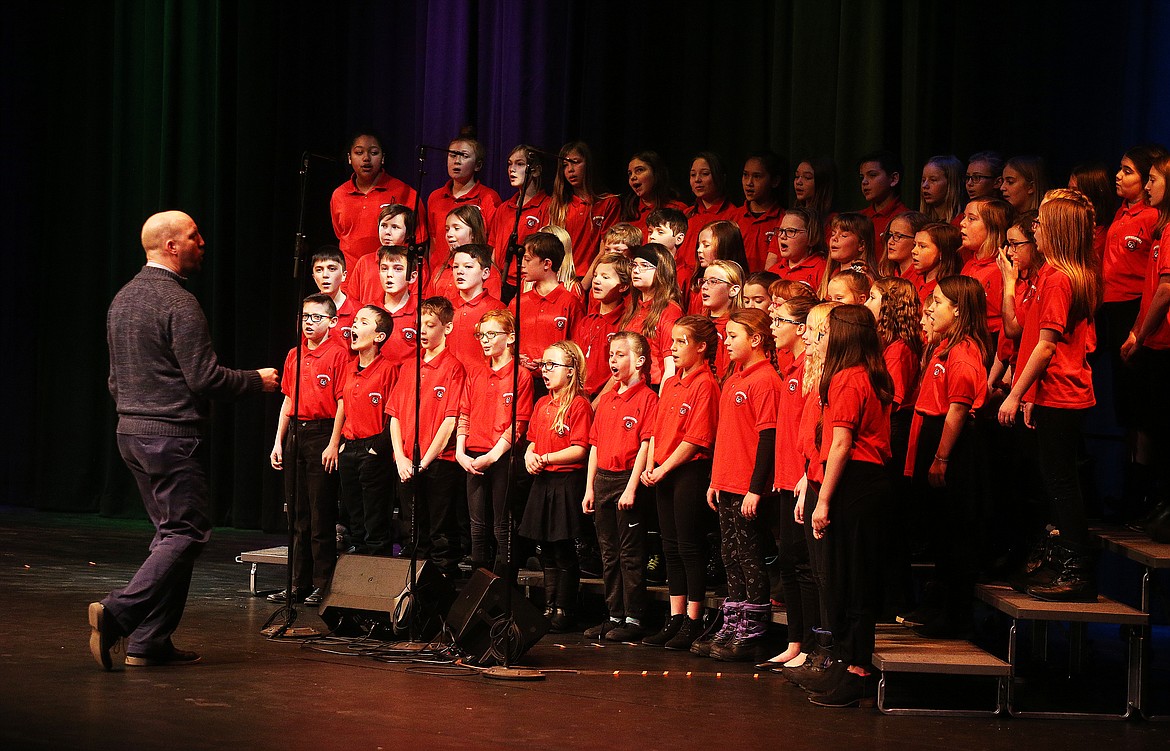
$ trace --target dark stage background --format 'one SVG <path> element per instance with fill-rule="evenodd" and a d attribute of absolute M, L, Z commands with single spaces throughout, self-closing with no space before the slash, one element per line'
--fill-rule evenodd
<path fill-rule="evenodd" d="M 665 155 L 681 191 L 692 153 L 711 148 L 725 157 L 734 180 L 745 153 L 765 144 L 790 158 L 831 153 L 842 167 L 841 205 L 861 204 L 853 166 L 860 152 L 882 146 L 899 150 L 908 166 L 904 197 L 915 204 L 918 169 L 928 155 L 983 150 L 1045 154 L 1058 181 L 1073 163 L 1096 158 L 1113 165 L 1126 147 L 1145 140 L 1170 140 L 1170 53 L 1163 47 L 1170 9 L 1157 0 L 1004 2 L 792 0 L 701 4 L 593 1 L 269 2 L 124 1 L 84 3 L 36 2 L 5 10 L 0 39 L 3 68 L 3 244 L 9 292 L 4 306 L 6 443 L 0 470 L 7 504 L 140 515 L 140 502 L 114 449 L 114 413 L 106 388 L 105 310 L 114 293 L 144 262 L 137 236 L 144 217 L 160 209 L 180 207 L 196 218 L 208 243 L 208 261 L 191 286 L 208 312 L 218 353 L 237 368 L 278 365 L 292 340 L 291 260 L 302 150 L 341 156 L 351 131 L 372 126 L 386 135 L 389 171 L 413 183 L 415 143 L 445 144 L 464 122 L 475 124 L 490 153 L 483 180 L 500 190 L 506 151 L 523 140 L 554 151 L 572 137 L 592 143 L 611 191 L 623 187 L 626 160 L 636 150 L 653 147 Z M 272 396 L 217 408 L 212 435 L 216 522 L 273 529 L 279 526 L 278 476 L 266 466 L 279 398 Z M 339 166 L 315 162 L 309 192 L 309 246 L 330 241 L 327 196 L 347 175 Z M 427 161 L 426 193 L 445 180 L 445 162 L 438 155 Z"/>

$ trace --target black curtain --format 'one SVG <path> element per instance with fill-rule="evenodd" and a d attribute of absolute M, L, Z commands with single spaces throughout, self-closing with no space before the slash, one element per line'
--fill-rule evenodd
<path fill-rule="evenodd" d="M 849 208 L 862 202 L 854 176 L 857 156 L 878 146 L 898 150 L 907 165 L 902 196 L 913 204 L 919 166 L 931 154 L 994 150 L 1045 155 L 1058 182 L 1072 163 L 1098 158 L 1112 164 L 1129 144 L 1170 138 L 1170 53 L 1158 45 L 1170 23 L 1170 10 L 1153 0 L 941 3 L 924 0 L 789 0 L 719 3 L 483 1 L 375 2 L 124 0 L 83 4 L 43 2 L 6 10 L 2 26 L 3 248 L 8 274 L 5 449 L 1 468 L 6 502 L 44 509 L 90 510 L 112 515 L 140 513 L 140 503 L 113 445 L 115 419 L 106 387 L 105 312 L 113 295 L 144 262 L 137 234 L 146 215 L 179 207 L 196 218 L 209 245 L 204 271 L 190 283 L 206 309 L 220 358 L 237 368 L 278 365 L 291 342 L 295 299 L 291 276 L 302 151 L 342 157 L 350 132 L 371 127 L 385 136 L 390 171 L 413 183 L 418 142 L 444 144 L 464 123 L 474 124 L 490 152 L 484 182 L 502 188 L 506 150 L 523 141 L 554 151 L 572 137 L 591 142 L 611 191 L 622 188 L 628 155 L 647 147 L 663 153 L 682 191 L 691 154 L 707 148 L 724 155 L 733 181 L 747 152 L 767 146 L 793 160 L 813 154 L 833 155 L 841 168 L 840 204 Z M 273 529 L 280 525 L 279 478 L 267 467 L 279 398 L 271 396 L 216 407 L 212 439 L 216 522 Z M 314 161 L 309 175 L 307 225 L 310 247 L 330 241 L 328 193 L 348 175 L 341 165 Z M 436 156 L 426 161 L 425 193 L 445 180 L 444 162 Z"/>

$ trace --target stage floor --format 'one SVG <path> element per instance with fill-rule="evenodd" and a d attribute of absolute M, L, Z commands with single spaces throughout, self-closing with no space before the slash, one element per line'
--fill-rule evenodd
<path fill-rule="evenodd" d="M 1153 723 L 892 717 L 870 710 L 816 708 L 778 676 L 682 654 L 624 644 L 593 645 L 578 635 L 547 635 L 524 657 L 524 664 L 552 671 L 542 683 L 501 683 L 470 674 L 435 675 L 424 669 L 308 650 L 295 642 L 267 640 L 258 632 L 275 607 L 248 594 L 246 565 L 234 563 L 239 552 L 282 544 L 280 535 L 218 529 L 197 566 L 188 607 L 175 643 L 203 654 L 203 663 L 185 668 L 100 671 L 89 654 L 86 605 L 124 583 L 143 559 L 152 532 L 148 523 L 0 507 L 0 589 L 8 638 L 0 650 L 0 749 L 261 749 L 487 748 L 492 747 L 641 749 L 670 748 L 899 749 L 1127 748 L 1167 748 L 1167 726 Z M 279 586 L 283 569 L 262 566 L 261 584 Z M 325 628 L 313 610 L 302 610 L 298 624 Z"/>

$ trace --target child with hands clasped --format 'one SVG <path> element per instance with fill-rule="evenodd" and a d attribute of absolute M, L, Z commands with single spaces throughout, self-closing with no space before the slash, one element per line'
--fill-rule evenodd
<path fill-rule="evenodd" d="M 644 578 L 646 531 L 642 516 L 634 501 L 639 479 L 646 466 L 658 398 L 645 382 L 649 372 L 649 344 L 641 334 L 621 330 L 609 340 L 609 369 L 616 387 L 600 396 L 590 435 L 590 450 L 582 509 L 587 514 L 593 514 L 602 561 L 608 619 L 585 633 L 586 638 L 604 638 L 616 641 L 640 641 L 645 635 L 643 622 L 647 601 Z"/>
<path fill-rule="evenodd" d="M 626 302 L 627 311 L 621 325 L 622 329 L 640 333 L 647 338 L 650 346 L 650 385 L 657 387 L 676 370 L 671 352 L 671 337 L 674 324 L 683 314 L 677 301 L 676 270 L 673 255 L 660 244 L 652 243 L 632 249 L 631 257 L 631 290 Z"/>
<path fill-rule="evenodd" d="M 770 360 L 774 348 L 769 315 L 755 308 L 732 311 L 723 340 L 730 362 L 739 368 L 725 381 L 720 401 L 718 425 L 707 504 L 718 513 L 722 555 L 727 577 L 728 594 L 724 606 L 724 626 L 711 642 L 710 655 L 721 660 L 758 660 L 771 615 L 769 581 L 759 540 L 766 530 L 759 516 L 761 497 L 771 492 L 774 472 L 776 422 L 781 381 Z"/>
<path fill-rule="evenodd" d="M 546 602 L 545 614 L 553 632 L 562 633 L 573 629 L 580 574 L 575 540 L 581 535 L 580 502 L 585 493 L 585 469 L 593 411 L 584 395 L 585 367 L 584 354 L 576 343 L 567 340 L 554 343 L 546 348 L 538 365 L 548 394 L 536 402 L 529 428 L 530 443 L 525 453 L 525 467 L 534 480 L 519 528 L 519 534 L 540 543 Z"/>

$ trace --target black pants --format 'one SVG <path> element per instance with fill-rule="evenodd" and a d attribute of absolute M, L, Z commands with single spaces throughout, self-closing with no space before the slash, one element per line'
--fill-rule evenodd
<path fill-rule="evenodd" d="M 740 511 L 744 495 L 720 490 L 717 506 L 718 511 L 722 557 L 727 577 L 728 601 L 764 605 L 769 604 L 769 581 L 764 562 L 761 541 L 766 531 L 759 517 L 747 518 Z M 769 503 L 769 498 L 761 498 L 761 505 Z"/>
<path fill-rule="evenodd" d="M 387 556 L 390 552 L 390 512 L 397 473 L 391 450 L 387 450 L 380 436 L 344 441 L 339 456 L 340 492 L 349 517 L 349 529 L 351 540 L 357 552 Z"/>
<path fill-rule="evenodd" d="M 685 595 L 689 602 L 704 602 L 706 595 L 707 533 L 711 526 L 712 515 L 705 501 L 705 491 L 709 484 L 711 463 L 709 459 L 689 461 L 674 469 L 656 485 L 656 496 L 664 557 L 667 567 L 668 591 L 671 596 Z"/>
<path fill-rule="evenodd" d="M 296 426 L 297 439 L 294 444 L 292 429 L 288 431 L 283 449 L 283 475 L 286 499 L 294 532 L 293 581 L 296 587 L 325 587 L 331 578 L 336 563 L 337 551 L 336 533 L 339 472 L 325 472 L 321 457 L 331 438 L 334 421 L 330 419 L 299 421 Z"/>
<path fill-rule="evenodd" d="M 812 630 L 820 625 L 819 612 L 820 608 L 818 589 L 813 576 L 808 547 L 802 526 L 795 521 L 793 514 L 796 498 L 792 491 L 780 491 L 779 496 L 779 571 L 783 587 L 787 616 L 789 641 L 811 644 L 813 639 Z"/>
<path fill-rule="evenodd" d="M 462 553 L 455 504 L 465 503 L 465 472 L 452 460 L 435 459 L 425 471 L 400 486 L 401 508 L 408 525 L 413 512 L 418 536 L 417 557 L 431 559 L 448 576 L 457 576 Z"/>
<path fill-rule="evenodd" d="M 885 554 L 890 504 L 888 475 L 883 465 L 851 460 L 846 464 L 829 509 L 829 526 L 823 539 L 827 542 L 829 562 L 829 584 L 826 596 L 837 659 L 862 667 L 871 665 L 875 639 L 876 620 L 883 607 L 884 575 L 883 559 Z"/>
<path fill-rule="evenodd" d="M 813 581 L 817 589 L 819 608 L 818 619 L 821 629 L 831 629 L 828 610 L 827 598 L 830 564 L 828 553 L 828 544 L 825 538 L 817 539 L 814 535 L 811 521 L 813 513 L 816 509 L 819 497 L 820 484 L 810 480 L 807 484 L 803 516 L 803 532 L 808 552 Z"/>
<path fill-rule="evenodd" d="M 513 454 L 508 450 L 481 475 L 466 474 L 466 482 L 471 538 L 471 557 L 476 564 L 483 565 L 489 563 L 494 555 L 497 564 L 502 565 L 509 561 L 509 542 L 515 537 L 518 518 L 514 508 L 510 519 L 508 511 L 509 472 Z M 468 452 L 470 457 L 477 458 L 487 452 L 477 453 Z"/>
<path fill-rule="evenodd" d="M 1036 431 L 1039 467 L 1044 488 L 1050 503 L 1053 516 L 1060 533 L 1061 544 L 1075 551 L 1083 550 L 1088 544 L 1088 526 L 1085 505 L 1078 473 L 1078 454 L 1081 444 L 1082 428 L 1087 410 L 1044 407 L 1037 405 L 1033 408 L 1033 421 Z M 1170 457 L 1162 457 L 1161 461 L 1170 461 Z"/>
<path fill-rule="evenodd" d="M 979 475 L 978 451 L 980 444 L 977 421 L 968 418 L 949 454 L 944 488 L 933 488 L 928 481 L 928 473 L 939 445 L 945 421 L 945 416 L 925 416 L 919 434 L 913 481 L 914 492 L 922 499 L 929 529 L 928 550 L 936 565 L 935 580 L 942 597 L 941 604 L 951 616 L 962 622 L 969 620 L 973 595 L 978 570 L 980 544 L 983 537 L 984 520 L 980 513 L 982 479 Z"/>
<path fill-rule="evenodd" d="M 569 538 L 555 541 L 540 541 L 540 560 L 546 579 L 555 575 L 555 606 L 572 613 L 576 608 L 580 579 L 580 570 L 575 541 Z"/>
<path fill-rule="evenodd" d="M 631 618 L 641 621 L 645 613 L 647 598 L 644 577 L 644 569 L 646 546 L 646 529 L 637 504 L 630 510 L 618 509 L 618 501 L 629 481 L 631 472 L 613 472 L 597 469 L 594 482 L 594 522 L 602 561 L 606 603 L 610 618 L 618 619 Z"/>
<path fill-rule="evenodd" d="M 1096 316 L 1097 347 L 1090 361 L 1098 361 L 1103 357 L 1108 358 L 1112 384 L 1111 395 L 1118 425 L 1132 431 L 1139 421 L 1139 416 L 1143 408 L 1143 398 L 1139 391 L 1140 381 L 1132 368 L 1125 364 L 1120 355 L 1121 345 L 1126 341 L 1140 308 L 1140 297 L 1131 300 L 1102 303 Z"/>

